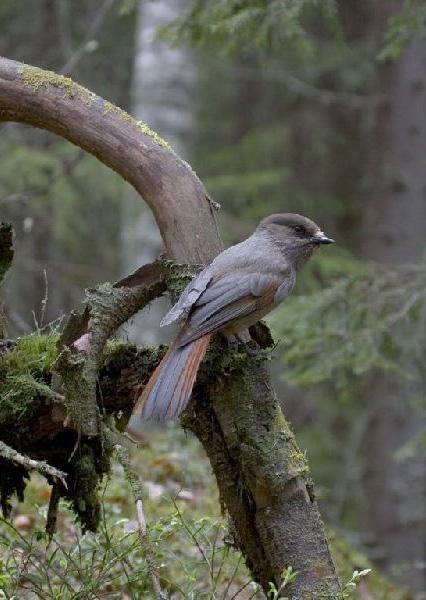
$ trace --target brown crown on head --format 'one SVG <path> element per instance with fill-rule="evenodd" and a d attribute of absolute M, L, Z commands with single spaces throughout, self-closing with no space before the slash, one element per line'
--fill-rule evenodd
<path fill-rule="evenodd" d="M 276 230 L 279 227 L 285 227 L 296 234 L 303 234 L 307 236 L 312 236 L 320 230 L 317 224 L 308 218 L 298 214 L 290 213 L 281 213 L 277 214 L 273 214 L 263 219 L 258 226 L 259 228 L 274 229 Z"/>

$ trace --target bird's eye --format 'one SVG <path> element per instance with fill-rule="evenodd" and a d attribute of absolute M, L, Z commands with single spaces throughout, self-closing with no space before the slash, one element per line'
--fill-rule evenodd
<path fill-rule="evenodd" d="M 300 225 L 296 225 L 294 228 L 294 230 L 296 233 L 303 234 L 305 233 L 305 229 L 304 227 Z"/>

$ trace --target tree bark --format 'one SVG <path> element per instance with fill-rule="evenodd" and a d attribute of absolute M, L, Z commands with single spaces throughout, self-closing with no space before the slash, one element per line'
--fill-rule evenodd
<path fill-rule="evenodd" d="M 424 235 L 426 224 L 426 40 L 418 40 L 410 43 L 398 59 L 379 66 L 377 71 L 378 91 L 388 100 L 376 110 L 373 133 L 371 137 L 368 169 L 371 183 L 365 214 L 362 256 L 387 265 L 395 265 L 418 262 L 424 253 Z M 413 364 L 412 382 L 404 382 L 392 375 L 377 373 L 371 376 L 368 403 L 376 408 L 366 436 L 364 447 L 368 448 L 364 481 L 367 503 L 365 508 L 366 524 L 373 537 L 374 555 L 378 565 L 384 569 L 398 574 L 399 581 L 418 591 L 426 589 L 426 520 L 425 516 L 426 496 L 426 474 L 424 457 L 415 455 L 400 461 L 397 457 L 398 450 L 421 433 L 425 426 L 425 409 L 421 404 L 422 386 Z M 376 35 L 381 34 L 388 18 L 400 11 L 400 2 L 381 0 L 376 7 Z"/>
<path fill-rule="evenodd" d="M 285 593 L 293 599 L 341 598 L 341 590 L 325 537 L 305 459 L 297 446 L 293 435 L 281 412 L 272 387 L 267 367 L 267 357 L 262 352 L 252 358 L 243 349 L 235 355 L 213 349 L 204 368 L 210 368 L 204 387 L 202 375 L 194 396 L 197 401 L 189 407 L 184 421 L 201 440 L 215 471 L 222 501 L 226 506 L 236 531 L 235 539 L 255 577 L 267 591 L 269 582 L 279 584 L 282 570 L 290 565 L 298 574 L 296 580 Z M 92 153 L 131 183 L 141 194 L 153 210 L 170 257 L 179 262 L 207 263 L 220 251 L 221 245 L 214 220 L 212 204 L 195 174 L 155 134 L 123 112 L 67 79 L 1 58 L 0 63 L 0 120 L 14 120 L 47 129 L 62 136 Z M 198 393 L 200 387 L 208 390 L 207 398 Z"/>

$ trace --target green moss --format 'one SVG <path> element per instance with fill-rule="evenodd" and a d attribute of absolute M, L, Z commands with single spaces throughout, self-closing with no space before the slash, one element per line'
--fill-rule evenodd
<path fill-rule="evenodd" d="M 150 374 L 146 376 L 149 377 L 152 372 L 153 368 L 155 368 L 163 357 L 168 349 L 167 345 L 162 344 L 157 347 L 147 348 L 138 351 L 138 370 L 141 374 L 143 373 Z M 110 368 L 112 364 L 117 364 L 117 358 L 119 359 L 120 355 L 118 352 L 114 357 L 114 361 L 109 363 Z"/>
<path fill-rule="evenodd" d="M 127 365 L 129 360 L 129 355 L 138 355 L 138 358 L 142 366 L 146 365 L 147 368 L 158 363 L 159 361 L 164 355 L 167 349 L 167 345 L 160 345 L 156 347 L 151 347 L 138 350 L 137 346 L 125 341 L 117 340 L 109 340 L 106 344 L 103 351 L 103 365 L 108 364 L 109 368 L 119 367 L 123 364 Z"/>
<path fill-rule="evenodd" d="M 105 359 L 109 359 L 110 357 L 123 352 L 127 351 L 129 348 L 129 343 L 121 340 L 116 340 L 112 339 L 107 341 L 103 350 L 103 354 Z M 131 348 L 136 348 L 136 346 L 131 346 Z"/>
<path fill-rule="evenodd" d="M 13 349 L 0 358 L 0 427 L 19 422 L 20 427 L 31 418 L 37 409 L 37 399 L 53 394 L 49 386 L 51 368 L 57 356 L 58 335 L 54 334 L 43 335 L 36 334 L 19 339 Z M 83 438 L 67 468 L 69 485 L 65 496 L 70 502 L 84 529 L 95 531 L 99 523 L 100 513 L 99 488 L 104 477 L 109 473 L 112 450 L 111 444 L 103 436 L 88 440 Z M 22 500 L 25 483 L 26 470 L 5 462 L 4 466 L 0 461 L 0 500 L 4 510 L 8 510 L 10 496 L 15 493 Z M 121 345 L 116 343 L 113 349 L 117 352 Z"/>
<path fill-rule="evenodd" d="M 144 134 L 150 137 L 161 146 L 167 149 L 167 150 L 171 150 L 170 145 L 154 131 L 143 121 L 138 121 L 125 111 L 119 107 L 107 101 L 104 101 L 103 108 L 103 114 L 106 115 L 112 113 L 126 123 L 134 127 L 139 131 Z"/>
<path fill-rule="evenodd" d="M 77 98 L 89 106 L 93 103 L 97 96 L 92 92 L 80 85 L 76 83 L 71 79 L 50 71 L 45 70 L 32 66 L 23 64 L 20 70 L 20 75 L 24 84 L 36 91 L 43 87 L 45 88 L 52 86 L 57 88 L 63 91 L 64 96 L 71 98 Z"/>
<path fill-rule="evenodd" d="M 12 350 L 3 357 L 0 364 L 16 374 L 28 373 L 36 371 L 49 371 L 56 357 L 56 346 L 58 338 L 58 334 L 32 334 L 18 339 Z"/>
<path fill-rule="evenodd" d="M 97 531 L 101 514 L 101 506 L 99 496 L 99 491 L 103 478 L 110 473 L 113 448 L 109 441 L 104 436 L 102 440 L 90 440 L 82 441 L 71 462 L 69 479 L 70 484 L 65 496 L 71 503 L 72 510 L 77 516 L 84 530 Z"/>
<path fill-rule="evenodd" d="M 278 435 L 285 440 L 285 444 L 281 445 L 281 448 L 285 448 L 287 455 L 287 466 L 288 478 L 291 479 L 298 476 L 305 476 L 309 475 L 309 467 L 306 456 L 299 448 L 294 435 L 289 424 L 280 408 L 277 408 L 272 424 L 272 432 L 274 435 Z"/>
<path fill-rule="evenodd" d="M 8 423 L 25 422 L 33 415 L 36 407 L 35 399 L 39 396 L 51 393 L 48 384 L 50 380 L 50 369 L 56 355 L 56 344 L 58 337 L 54 334 L 43 335 L 35 334 L 18 339 L 16 345 L 0 359 L 0 425 Z"/>
<path fill-rule="evenodd" d="M 226 429 L 226 437 L 228 446 L 233 448 L 240 461 L 244 463 L 249 485 L 258 506 L 266 506 L 272 502 L 273 497 L 282 493 L 286 486 L 297 478 L 306 478 L 309 474 L 309 467 L 305 456 L 298 447 L 293 433 L 272 393 L 265 392 L 266 379 L 257 382 L 257 372 L 267 374 L 268 351 L 259 352 L 257 356 L 252 356 L 240 345 L 236 351 L 226 351 L 226 344 L 217 338 L 212 344 L 202 368 L 198 381 L 200 385 L 214 386 L 212 393 L 218 408 L 226 415 L 223 419 L 223 425 Z M 218 378 L 212 378 L 212 373 L 222 373 Z M 253 398 L 259 398 L 254 405 Z"/>
<path fill-rule="evenodd" d="M 167 271 L 167 288 L 173 302 L 176 301 L 184 289 L 197 273 L 202 269 L 201 265 L 180 264 L 167 260 L 162 260 L 163 264 Z"/>
<path fill-rule="evenodd" d="M 53 334 L 45 335 L 36 334 L 18 339 L 14 347 L 0 358 L 0 427 L 8 429 L 12 426 L 19 426 L 24 433 L 23 425 L 29 421 L 38 407 L 37 399 L 52 393 L 48 385 L 50 378 L 50 367 L 56 355 L 56 348 L 57 336 Z M 18 500 L 22 501 L 28 475 L 27 471 L 22 467 L 14 465 L 3 458 L 0 462 L 0 501 L 4 516 L 8 515 L 11 507 L 9 500 L 12 495 L 16 495 Z"/>

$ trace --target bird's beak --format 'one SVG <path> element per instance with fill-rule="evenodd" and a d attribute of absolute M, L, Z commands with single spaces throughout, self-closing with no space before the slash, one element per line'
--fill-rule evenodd
<path fill-rule="evenodd" d="M 328 237 L 320 230 L 318 230 L 311 239 L 312 242 L 318 245 L 323 244 L 331 244 L 336 242 L 332 239 Z"/>

